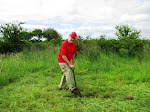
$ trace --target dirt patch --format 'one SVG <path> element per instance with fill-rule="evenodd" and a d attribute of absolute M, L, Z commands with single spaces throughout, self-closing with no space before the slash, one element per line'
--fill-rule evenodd
<path fill-rule="evenodd" d="M 64 95 L 64 97 L 76 98 L 75 97 L 74 95 Z"/>
<path fill-rule="evenodd" d="M 82 96 L 84 97 L 93 98 L 97 98 L 99 96 L 96 94 L 88 93 Z"/>
<path fill-rule="evenodd" d="M 105 95 L 104 98 L 107 99 L 112 97 L 108 95 Z"/>
<path fill-rule="evenodd" d="M 129 96 L 124 99 L 130 100 L 134 100 L 134 97 L 133 96 Z"/>
<path fill-rule="evenodd" d="M 97 98 L 99 96 L 96 94 L 89 93 L 82 95 L 82 98 Z M 79 97 L 81 96 L 70 95 L 66 95 L 63 97 L 71 97 L 74 98 Z"/>

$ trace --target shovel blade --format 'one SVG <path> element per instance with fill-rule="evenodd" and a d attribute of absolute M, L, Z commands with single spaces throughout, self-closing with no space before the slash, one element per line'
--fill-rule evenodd
<path fill-rule="evenodd" d="M 77 96 L 82 97 L 82 96 L 79 89 L 77 88 L 73 88 L 75 89 L 71 92 L 75 95 L 76 98 Z"/>

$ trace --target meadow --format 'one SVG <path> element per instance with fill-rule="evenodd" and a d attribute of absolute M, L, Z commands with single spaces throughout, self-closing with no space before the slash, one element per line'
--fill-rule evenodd
<path fill-rule="evenodd" d="M 91 56 L 90 57 L 86 54 L 77 54 L 75 62 L 75 73 L 77 82 L 77 86 L 80 88 L 83 98 L 75 97 L 70 91 L 66 89 L 62 90 L 58 90 L 58 85 L 60 81 L 62 73 L 57 62 L 58 47 L 50 49 L 33 51 L 24 51 L 19 53 L 15 53 L 7 55 L 0 55 L 0 112 L 64 112 L 150 112 L 150 55 L 145 55 L 141 63 L 137 58 L 121 57 L 119 55 L 111 53 L 107 54 L 99 53 L 97 60 L 90 60 Z"/>

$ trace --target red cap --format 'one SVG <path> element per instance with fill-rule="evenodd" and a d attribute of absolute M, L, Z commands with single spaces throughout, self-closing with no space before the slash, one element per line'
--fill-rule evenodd
<path fill-rule="evenodd" d="M 77 36 L 78 35 L 74 32 L 73 32 L 69 35 L 73 38 L 76 38 Z"/>

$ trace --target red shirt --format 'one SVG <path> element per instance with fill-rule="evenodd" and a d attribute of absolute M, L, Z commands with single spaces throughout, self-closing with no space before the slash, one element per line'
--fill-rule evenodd
<path fill-rule="evenodd" d="M 76 44 L 74 43 L 69 43 L 67 39 L 66 41 L 62 42 L 62 44 L 61 44 L 58 56 L 58 62 L 61 63 L 66 63 L 62 57 L 62 55 L 64 55 L 68 58 L 69 62 L 73 57 L 73 54 L 77 53 L 76 52 Z"/>

